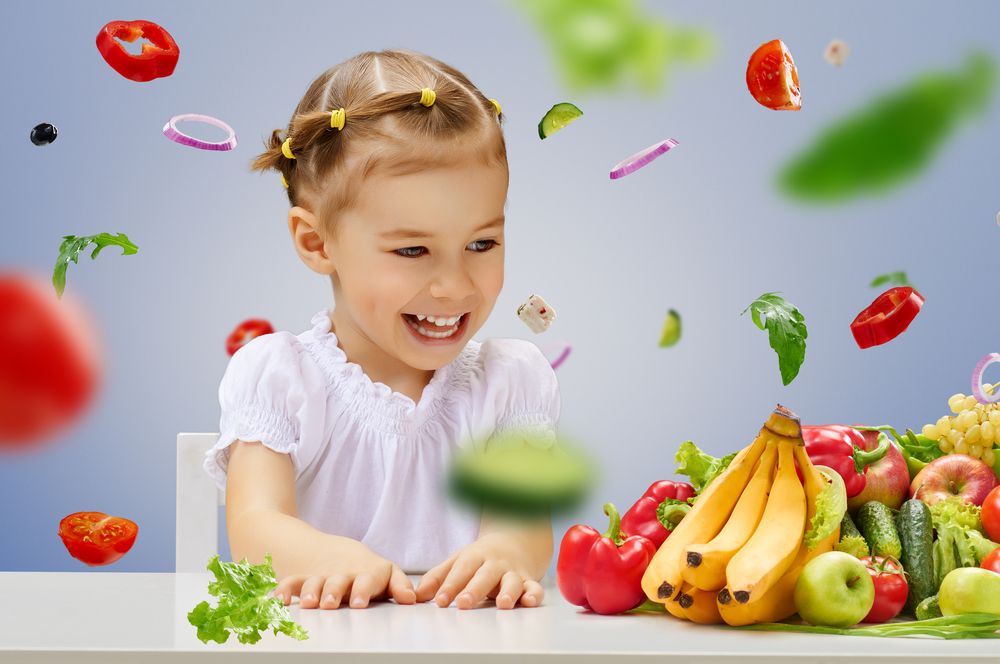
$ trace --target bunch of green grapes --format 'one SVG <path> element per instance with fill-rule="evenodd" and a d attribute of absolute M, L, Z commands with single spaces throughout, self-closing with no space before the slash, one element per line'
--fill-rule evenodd
<path fill-rule="evenodd" d="M 1000 449 L 994 450 L 994 444 L 1000 444 L 1000 403 L 982 404 L 973 397 L 959 393 L 948 398 L 948 405 L 954 415 L 941 417 L 936 423 L 924 425 L 921 433 L 928 438 L 937 441 L 941 451 L 946 454 L 952 453 L 965 454 L 982 460 L 988 465 L 992 466 Z M 990 395 L 997 386 L 984 385 L 984 392 Z"/>

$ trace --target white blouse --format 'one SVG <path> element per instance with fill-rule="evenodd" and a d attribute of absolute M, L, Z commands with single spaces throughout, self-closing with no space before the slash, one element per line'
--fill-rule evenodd
<path fill-rule="evenodd" d="M 332 330 L 328 311 L 319 311 L 312 319 L 313 328 L 298 335 L 280 331 L 251 340 L 232 357 L 219 387 L 221 411 L 220 438 L 206 456 L 203 466 L 224 492 L 229 448 L 235 440 L 258 441 L 276 452 L 289 454 L 294 468 L 298 517 L 322 531 L 359 540 L 409 573 L 421 573 L 445 560 L 451 553 L 479 537 L 479 515 L 449 499 L 446 481 L 450 458 L 457 449 L 510 428 L 529 428 L 554 436 L 560 408 L 557 379 L 548 361 L 532 342 L 516 339 L 471 340 L 453 361 L 435 372 L 418 402 L 380 382 L 373 382 L 358 364 L 348 361 Z"/>

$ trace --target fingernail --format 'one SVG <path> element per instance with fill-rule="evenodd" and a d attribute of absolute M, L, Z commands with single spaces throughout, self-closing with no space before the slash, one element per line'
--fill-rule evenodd
<path fill-rule="evenodd" d="M 334 596 L 331 594 L 326 594 L 323 599 L 323 603 L 328 605 L 333 603 L 334 601 Z"/>
<path fill-rule="evenodd" d="M 510 595 L 506 594 L 502 594 L 497 597 L 497 602 L 500 603 L 510 603 L 511 599 Z"/>
<path fill-rule="evenodd" d="M 530 595 L 525 595 L 524 599 L 525 603 L 531 604 L 535 604 L 536 602 L 536 597 L 533 595 L 528 594 Z"/>
<path fill-rule="evenodd" d="M 365 603 L 363 599 L 359 597 L 352 598 L 350 603 L 353 608 L 359 608 L 363 607 Z"/>
<path fill-rule="evenodd" d="M 439 604 L 450 603 L 450 599 L 446 593 L 440 593 L 436 596 L 435 601 Z"/>
<path fill-rule="evenodd" d="M 301 597 L 301 600 L 305 602 L 311 602 L 315 599 L 315 595 L 311 593 L 307 593 Z"/>

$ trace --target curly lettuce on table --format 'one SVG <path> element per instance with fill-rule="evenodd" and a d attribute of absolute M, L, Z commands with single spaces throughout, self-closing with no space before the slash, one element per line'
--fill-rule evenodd
<path fill-rule="evenodd" d="M 1000 543 L 994 542 L 985 537 L 983 533 L 979 507 L 964 501 L 961 497 L 953 496 L 940 501 L 929 506 L 937 538 L 934 542 L 932 552 L 936 581 L 938 586 L 949 572 L 960 567 L 976 567 L 990 553 L 995 549 L 1000 548 Z"/>

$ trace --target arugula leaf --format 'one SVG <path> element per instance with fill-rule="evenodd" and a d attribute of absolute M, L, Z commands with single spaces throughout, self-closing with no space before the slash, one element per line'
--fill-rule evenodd
<path fill-rule="evenodd" d="M 807 330 L 803 316 L 796 307 L 773 291 L 762 295 L 752 302 L 740 315 L 746 314 L 747 309 L 751 311 L 752 320 L 759 329 L 768 331 L 770 347 L 778 354 L 780 372 L 784 386 L 790 384 L 797 375 L 805 356 Z"/>
<path fill-rule="evenodd" d="M 234 632 L 241 643 L 254 644 L 261 639 L 261 632 L 271 628 L 276 636 L 280 632 L 298 640 L 308 639 L 308 633 L 294 621 L 280 599 L 269 594 L 277 585 L 272 565 L 272 557 L 268 552 L 262 565 L 252 565 L 245 558 L 242 562 L 221 563 L 217 554 L 210 559 L 207 567 L 217 578 L 208 585 L 208 593 L 219 598 L 218 605 L 213 609 L 207 601 L 201 601 L 188 615 L 188 621 L 197 628 L 197 636 L 204 644 L 211 640 L 221 644 L 228 640 L 230 631 Z"/>
<path fill-rule="evenodd" d="M 909 280 L 905 271 L 897 271 L 878 276 L 870 283 L 870 287 L 874 288 L 885 284 L 889 284 L 893 286 L 912 286 L 912 284 Z"/>
<path fill-rule="evenodd" d="M 66 271 L 70 261 L 78 263 L 79 254 L 92 243 L 97 245 L 91 254 L 91 259 L 95 259 L 103 248 L 114 245 L 122 247 L 124 256 L 134 254 L 138 251 L 138 247 L 123 233 L 112 235 L 106 232 L 91 236 L 80 236 L 68 235 L 64 237 L 59 249 L 59 255 L 57 259 L 53 274 L 52 282 L 59 297 L 64 293 L 66 279 Z"/>

